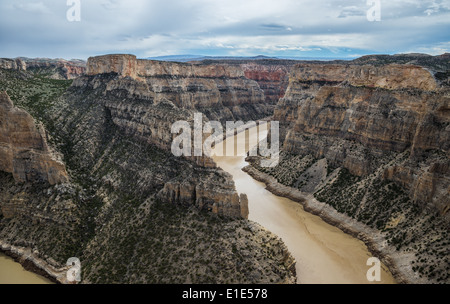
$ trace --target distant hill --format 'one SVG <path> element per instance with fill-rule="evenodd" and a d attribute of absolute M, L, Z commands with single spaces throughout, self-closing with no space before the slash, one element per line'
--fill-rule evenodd
<path fill-rule="evenodd" d="M 216 60 L 231 60 L 235 61 L 240 60 L 244 61 L 251 60 L 265 60 L 269 59 L 282 60 L 302 60 L 327 61 L 340 59 L 341 60 L 346 60 L 342 58 L 316 57 L 298 57 L 292 56 L 294 57 L 284 56 L 266 56 L 262 55 L 254 56 L 214 56 L 192 55 L 172 55 L 168 56 L 149 57 L 145 59 L 164 61 L 186 62 L 193 61 Z M 354 58 L 350 58 L 350 60 Z"/>

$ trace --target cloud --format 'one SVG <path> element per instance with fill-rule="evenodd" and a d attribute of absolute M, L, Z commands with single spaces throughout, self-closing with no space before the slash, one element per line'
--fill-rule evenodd
<path fill-rule="evenodd" d="M 22 3 L 24 2 L 20 2 L 18 3 L 14 3 L 13 6 L 15 9 L 33 13 L 44 14 L 50 14 L 51 12 L 50 10 L 44 3 L 40 2 L 28 2 Z"/>
<path fill-rule="evenodd" d="M 366 13 L 365 8 L 361 7 L 353 6 L 348 6 L 350 7 L 345 7 L 340 13 L 338 17 L 339 18 L 344 18 L 354 16 L 366 16 Z"/>
<path fill-rule="evenodd" d="M 417 51 L 437 52 L 448 49 L 450 26 L 450 1 L 426 0 L 399 0 L 381 1 L 382 22 L 369 22 L 365 15 L 370 6 L 363 0 L 214 0 L 107 0 L 93 1 L 81 0 L 81 22 L 68 22 L 66 18 L 67 6 L 64 0 L 1 0 L 0 5 L 0 57 L 13 57 L 17 56 L 44 57 L 86 58 L 92 55 L 117 52 L 133 53 L 140 57 L 177 54 L 224 55 L 256 55 L 260 54 L 281 55 L 348 56 L 348 49 L 354 54 L 375 53 L 391 53 Z"/>

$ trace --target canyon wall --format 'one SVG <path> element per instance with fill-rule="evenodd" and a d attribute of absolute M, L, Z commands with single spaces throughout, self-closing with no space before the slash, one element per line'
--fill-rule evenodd
<path fill-rule="evenodd" d="M 432 74 L 421 67 L 405 65 L 393 65 L 379 66 L 300 64 L 293 69 L 287 94 L 280 102 L 275 112 L 275 119 L 284 122 L 283 126 L 285 138 L 283 150 L 290 153 L 310 154 L 317 158 L 326 158 L 330 164 L 336 167 L 344 167 L 357 176 L 365 176 L 375 171 L 381 164 L 380 158 L 391 153 L 409 152 L 408 161 L 387 169 L 386 178 L 396 180 L 411 191 L 411 196 L 425 204 L 433 204 L 445 215 L 449 207 L 447 202 L 449 187 L 448 154 L 450 149 L 450 114 L 448 90 L 439 87 Z M 423 161 L 423 165 L 419 168 L 412 164 Z M 443 158 L 433 154 L 440 154 L 448 156 Z"/>
<path fill-rule="evenodd" d="M 48 137 L 49 145 L 62 153 L 70 178 L 69 182 L 52 186 L 47 183 L 16 183 L 12 174 L 0 171 L 0 243 L 25 249 L 24 255 L 33 254 L 29 261 L 59 268 L 64 266 L 68 257 L 79 257 L 83 264 L 82 283 L 295 283 L 295 262 L 281 241 L 258 225 L 247 220 L 249 210 L 246 196 L 238 194 L 231 176 L 219 168 L 208 158 L 192 159 L 174 156 L 170 150 L 172 124 L 179 120 L 191 122 L 198 106 L 188 103 L 190 95 L 207 100 L 219 100 L 216 108 L 203 115 L 203 121 L 216 117 L 244 118 L 244 112 L 257 116 L 252 105 L 238 103 L 241 96 L 263 95 L 257 84 L 242 77 L 242 70 L 221 66 L 197 66 L 188 68 L 178 65 L 144 63 L 146 72 L 134 77 L 132 67 L 122 57 L 114 68 L 97 66 L 100 70 L 89 75 L 82 75 L 73 81 L 48 81 L 51 76 L 38 68 L 24 71 L 0 70 L 0 89 L 8 90 L 17 106 L 25 109 L 44 124 L 49 133 Z M 5 115 L 8 121 L 13 116 L 8 109 Z M 13 107 L 9 100 L 7 108 Z"/>
<path fill-rule="evenodd" d="M 14 59 L 0 58 L 0 68 L 11 70 L 28 71 L 38 75 L 44 76 L 51 79 L 74 79 L 86 73 L 86 63 L 81 60 L 47 59 L 49 58 L 18 58 Z"/>
<path fill-rule="evenodd" d="M 14 59 L 0 58 L 0 68 L 6 69 L 19 70 L 25 71 L 26 69 L 26 64 L 23 60 L 19 59 Z"/>
<path fill-rule="evenodd" d="M 63 163 L 57 159 L 47 145 L 45 131 L 42 125 L 36 124 L 33 118 L 25 111 L 15 107 L 6 92 L 0 92 L 0 170 L 14 174 L 14 179 L 18 182 L 37 182 L 42 181 L 47 182 L 52 185 L 68 181 L 68 176 Z"/>
<path fill-rule="evenodd" d="M 289 76 L 291 67 L 295 65 L 293 61 L 267 60 L 262 61 L 258 60 L 252 62 L 241 64 L 243 70 L 246 78 L 254 80 L 259 84 L 260 88 L 264 91 L 266 103 L 271 104 L 276 104 L 280 98 L 283 98 L 289 83 Z"/>
<path fill-rule="evenodd" d="M 178 108 L 196 110 L 203 113 L 211 120 L 228 121 L 247 120 L 255 120 L 271 115 L 273 107 L 266 104 L 264 93 L 255 81 L 245 78 L 245 74 L 242 68 L 225 64 L 198 64 L 153 61 L 149 60 L 138 60 L 134 55 L 108 55 L 89 58 L 87 66 L 87 75 L 95 75 L 109 73 L 114 73 L 121 77 L 112 85 L 116 89 L 121 89 L 128 92 L 129 96 L 133 96 L 152 100 L 156 103 L 164 102 L 172 104 Z"/>
<path fill-rule="evenodd" d="M 326 208 L 320 208 L 315 211 L 327 221 L 332 213 L 343 215 L 337 226 L 345 226 L 356 220 L 362 228 L 352 234 L 365 241 L 371 249 L 373 244 L 382 249 L 378 253 L 386 264 L 391 265 L 399 281 L 426 283 L 449 282 L 448 265 L 448 230 L 450 222 L 450 90 L 447 79 L 449 63 L 445 56 L 400 55 L 396 56 L 370 56 L 349 62 L 303 62 L 292 68 L 285 96 L 279 100 L 274 112 L 274 120 L 279 121 L 282 146 L 278 165 L 273 168 L 261 168 L 258 157 L 247 158 L 253 167 L 245 170 L 265 181 L 273 181 L 282 185 L 284 190 L 279 191 L 269 184 L 271 191 L 288 197 L 291 193 L 300 193 L 300 202 L 307 206 L 316 201 L 326 204 Z M 367 229 L 376 229 L 381 237 L 362 236 Z"/>
<path fill-rule="evenodd" d="M 194 113 L 202 111 L 204 120 L 222 120 L 227 117 L 233 120 L 246 120 L 250 115 L 246 110 L 257 116 L 257 108 L 264 107 L 264 96 L 256 82 L 246 79 L 242 70 L 228 65 L 198 65 L 142 60 L 138 60 L 132 55 L 109 55 L 88 59 L 87 75 L 77 78 L 71 86 L 71 96 L 96 96 L 89 103 L 95 104 L 95 108 L 88 108 L 88 112 L 95 109 L 96 113 L 83 113 L 89 120 L 95 117 L 103 117 L 96 123 L 110 124 L 137 142 L 153 145 L 164 151 L 170 153 L 173 140 L 177 135 L 171 133 L 172 125 L 178 121 L 187 121 L 193 127 Z M 159 199 L 165 201 L 182 205 L 192 205 L 200 209 L 232 218 L 248 218 L 248 208 L 246 198 L 237 194 L 231 177 L 216 166 L 212 159 L 205 156 L 199 157 L 188 157 L 184 160 L 179 160 L 183 163 L 167 165 L 166 172 L 139 172 L 137 176 L 138 183 L 144 185 L 141 192 L 149 192 L 157 190 Z M 89 151 L 94 151 L 104 144 L 100 131 L 89 135 L 89 143 L 94 144 L 88 147 L 81 145 L 75 154 L 83 155 Z M 182 173 L 175 171 L 177 167 L 187 165 L 186 159 L 198 166 L 187 169 Z M 108 183 L 119 190 L 124 188 L 108 178 Z M 128 161 L 127 171 L 134 172 L 137 168 Z M 85 165 L 96 167 L 101 165 L 92 158 L 92 163 Z M 83 129 L 84 121 L 72 121 Z M 74 99 L 72 103 L 75 107 L 79 103 Z M 149 169 L 156 164 L 148 164 Z M 136 166 L 141 160 L 136 159 Z M 82 135 L 87 137 L 89 132 Z"/>

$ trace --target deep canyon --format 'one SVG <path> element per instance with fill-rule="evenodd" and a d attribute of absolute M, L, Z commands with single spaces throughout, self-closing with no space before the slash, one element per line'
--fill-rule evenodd
<path fill-rule="evenodd" d="M 225 60 L 182 63 L 138 59 L 132 55 L 108 55 L 89 58 L 88 62 L 21 59 L 0 59 L 0 239 L 4 253 L 16 255 L 21 250 L 32 252 L 28 259 L 54 280 L 65 283 L 64 268 L 68 257 L 79 257 L 83 265 L 83 283 L 300 283 L 309 274 L 304 260 L 294 258 L 292 241 L 281 239 L 274 226 L 262 222 L 255 197 L 268 195 L 261 183 L 256 193 L 247 193 L 237 175 L 264 182 L 270 192 L 285 197 L 291 211 L 301 208 L 318 216 L 303 213 L 291 223 L 322 223 L 322 219 L 339 228 L 329 234 L 346 232 L 359 240 L 344 234 L 338 239 L 356 252 L 378 256 L 392 273 L 394 280 L 401 283 L 448 283 L 449 279 L 450 137 L 449 54 L 438 56 L 413 55 L 367 56 L 351 61 L 317 62 L 278 60 Z M 192 124 L 196 112 L 203 113 L 203 121 L 246 121 L 268 119 L 280 122 L 280 163 L 273 168 L 260 167 L 261 157 L 249 157 L 246 172 L 232 173 L 219 161 L 206 156 L 178 158 L 171 154 L 172 123 L 182 120 Z M 327 282 L 313 274 L 308 282 Z M 332 247 L 330 239 L 321 239 L 318 233 L 314 242 L 326 241 Z M 355 282 L 348 277 L 340 282 Z M 306 255 L 315 253 L 304 249 Z M 333 275 L 333 282 L 341 280 Z"/>

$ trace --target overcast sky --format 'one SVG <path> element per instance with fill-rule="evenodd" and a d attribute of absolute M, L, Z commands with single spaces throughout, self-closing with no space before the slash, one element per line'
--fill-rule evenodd
<path fill-rule="evenodd" d="M 86 59 L 90 56 L 113 53 L 130 53 L 142 58 L 156 56 L 182 54 L 249 56 L 259 55 L 276 56 L 321 57 L 340 58 L 379 53 L 385 54 L 419 52 L 435 55 L 450 51 L 450 0 L 380 0 L 381 21 L 368 21 L 367 11 L 375 5 L 368 5 L 367 0 L 166 0 L 79 0 L 81 5 L 80 22 L 69 22 L 67 18 L 68 5 L 66 0 L 0 0 L 0 57 L 30 57 L 73 58 Z"/>

